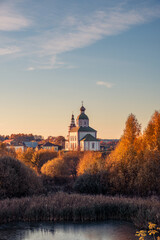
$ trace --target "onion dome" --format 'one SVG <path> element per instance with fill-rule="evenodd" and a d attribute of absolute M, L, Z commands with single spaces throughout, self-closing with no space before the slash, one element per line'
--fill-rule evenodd
<path fill-rule="evenodd" d="M 86 109 L 85 108 L 82 104 L 82 107 L 80 109 L 81 113 L 84 113 Z"/>
<path fill-rule="evenodd" d="M 88 116 L 84 113 L 81 113 L 77 118 L 77 120 L 84 119 L 88 120 Z"/>

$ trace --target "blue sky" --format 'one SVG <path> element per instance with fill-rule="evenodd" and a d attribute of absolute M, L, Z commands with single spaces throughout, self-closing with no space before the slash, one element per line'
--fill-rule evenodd
<path fill-rule="evenodd" d="M 86 112 L 90 119 L 90 125 L 98 130 L 98 136 L 102 138 L 119 138 L 123 132 L 125 121 L 131 112 L 135 114 L 144 129 L 154 111 L 160 109 L 160 78 L 160 2 L 156 0 L 129 0 L 123 1 L 107 0 L 48 0 L 44 1 L 22 0 L 0 0 L 0 103 L 1 111 L 0 134 L 25 133 L 41 134 L 45 136 L 66 135 L 72 112 L 77 116 L 83 99 Z"/>

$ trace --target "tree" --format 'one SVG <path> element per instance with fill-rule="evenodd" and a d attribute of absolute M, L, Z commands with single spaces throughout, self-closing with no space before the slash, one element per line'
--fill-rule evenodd
<path fill-rule="evenodd" d="M 28 148 L 23 152 L 20 150 L 19 150 L 15 153 L 17 153 L 17 158 L 26 165 L 32 168 L 34 168 L 34 163 L 32 161 L 35 151 L 33 148 Z"/>
<path fill-rule="evenodd" d="M 75 152 L 69 152 L 64 154 L 63 159 L 66 166 L 67 164 L 68 172 L 69 176 L 72 176 L 73 180 L 75 180 L 77 176 L 77 167 L 79 163 L 80 159 L 80 158 L 82 154 L 79 152 L 73 151 Z"/>
<path fill-rule="evenodd" d="M 141 158 L 141 164 L 139 164 L 138 174 L 137 175 L 136 184 L 137 192 L 141 194 L 139 195 L 147 195 L 160 194 L 160 154 L 158 150 L 151 150 L 145 149 L 144 153 L 143 154 L 143 158 Z"/>
<path fill-rule="evenodd" d="M 55 138 L 54 143 L 57 145 L 59 145 L 63 147 L 64 149 L 65 143 L 65 138 L 63 136 L 59 136 Z"/>
<path fill-rule="evenodd" d="M 55 150 L 50 150 L 40 149 L 39 151 L 35 151 L 34 153 L 31 161 L 32 161 L 33 168 L 39 173 L 40 173 L 41 169 L 42 166 L 48 161 L 57 157 L 57 152 L 53 151 Z"/>
<path fill-rule="evenodd" d="M 150 150 L 155 150 L 157 149 L 160 153 L 160 113 L 157 111 L 155 111 L 155 112 L 151 118 L 151 120 L 149 122 L 147 127 L 144 132 L 144 139 L 143 137 L 144 143 L 144 148 L 146 148 Z"/>
<path fill-rule="evenodd" d="M 0 141 L 0 157 L 4 156 L 8 156 L 15 157 L 16 155 L 15 150 L 12 148 L 7 148 L 7 145 L 5 143 L 1 143 Z"/>
<path fill-rule="evenodd" d="M 78 166 L 78 175 L 85 174 L 95 174 L 99 172 L 100 171 L 105 169 L 105 158 L 102 157 L 102 153 L 98 152 L 94 152 L 88 151 L 89 152 L 85 152 L 83 157 L 81 158 L 79 163 Z"/>
<path fill-rule="evenodd" d="M 138 163 L 138 154 L 140 154 L 141 142 L 141 137 L 140 135 L 141 131 L 141 127 L 136 118 L 133 114 L 130 114 L 126 122 L 124 132 L 115 150 L 107 157 L 106 162 L 107 168 L 109 168 L 111 173 L 112 177 L 110 180 L 110 184 L 112 185 L 113 192 L 117 193 L 120 192 L 125 194 L 129 193 L 133 193 L 134 186 L 135 182 L 135 179 L 137 175 L 138 166 L 137 161 Z"/>
<path fill-rule="evenodd" d="M 5 156 L 0 158 L 0 170 L 1 168 L 0 175 L 0 198 L 11 197 L 17 197 L 26 196 L 38 193 L 40 193 L 43 189 L 42 183 L 40 178 L 29 168 L 23 164 L 23 163 L 16 159 L 8 156 Z"/>
<path fill-rule="evenodd" d="M 47 162 L 47 163 L 42 166 L 41 171 L 43 174 L 52 177 L 72 177 L 74 181 L 75 180 L 77 176 L 77 167 L 80 157 L 80 153 L 78 152 L 67 152 L 69 153 L 60 154 L 62 155 L 57 158 Z"/>
<path fill-rule="evenodd" d="M 64 159 L 60 158 L 56 158 L 54 159 L 53 159 L 44 164 L 41 169 L 41 173 L 47 176 L 52 177 L 68 177 L 69 173 L 67 166 L 65 163 Z"/>

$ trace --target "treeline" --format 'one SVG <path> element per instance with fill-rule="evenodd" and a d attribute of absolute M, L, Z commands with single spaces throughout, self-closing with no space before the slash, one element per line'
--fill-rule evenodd
<path fill-rule="evenodd" d="M 109 156 L 101 152 L 65 152 L 61 151 L 58 153 L 51 150 L 42 150 L 36 151 L 30 148 L 29 148 L 24 152 L 19 151 L 13 152 L 9 150 L 2 144 L 0 144 L 0 156 L 7 156 L 6 158 L 10 159 L 10 156 L 16 158 L 24 165 L 35 174 L 41 183 L 41 188 L 45 194 L 49 191 L 55 191 L 62 190 L 70 192 L 77 192 L 81 193 L 114 195 L 139 196 L 160 195 L 160 113 L 156 111 L 151 118 L 146 129 L 141 134 L 141 127 L 136 118 L 133 114 L 130 114 L 127 120 L 123 134 L 115 150 L 113 150 Z M 13 160 L 13 165 L 7 164 L 7 159 L 5 165 L 6 167 L 0 175 L 0 182 L 6 181 L 5 180 L 4 176 L 12 181 L 12 179 L 18 171 L 13 171 L 15 167 Z M 0 193 L 5 191 L 0 184 Z M 23 196 L 24 194 L 19 193 L 15 196 Z M 5 193 L 5 195 L 10 197 L 10 193 Z M 12 170 L 14 174 L 9 174 Z M 7 175 L 4 171 L 8 171 Z M 7 184 L 10 184 L 7 179 Z M 27 177 L 28 181 L 31 179 Z M 0 169 L 2 168 L 0 164 Z"/>
<path fill-rule="evenodd" d="M 151 118 L 145 131 L 141 134 L 141 127 L 136 118 L 133 114 L 130 114 L 126 122 L 124 132 L 115 150 L 111 152 L 111 154 L 104 159 L 97 155 L 94 157 L 92 157 L 90 152 L 90 157 L 85 156 L 80 162 L 78 169 L 79 175 L 80 175 L 75 184 L 75 190 L 82 192 L 97 193 L 101 193 L 115 195 L 115 194 L 144 196 L 151 195 L 160 195 L 160 113 L 156 111 Z"/>
<path fill-rule="evenodd" d="M 44 137 L 40 135 L 36 135 L 30 134 L 19 133 L 19 134 L 4 135 L 0 135 L 0 141 L 3 142 L 5 140 L 12 140 L 17 143 L 29 142 L 31 141 L 44 142 L 44 143 L 49 141 L 50 142 L 55 143 L 53 144 L 64 146 L 65 142 L 65 138 L 62 136 L 52 137 L 54 136 L 49 136 L 48 138 L 44 139 Z"/>

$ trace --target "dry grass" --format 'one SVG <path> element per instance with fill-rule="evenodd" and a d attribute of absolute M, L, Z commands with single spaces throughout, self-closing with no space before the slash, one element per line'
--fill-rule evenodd
<path fill-rule="evenodd" d="M 39 196 L 29 197 L 18 199 L 19 198 L 0 200 L 0 223 L 4 223 L 16 221 L 71 221 L 75 222 L 96 221 L 110 219 L 114 219 L 130 221 L 136 225 L 140 227 L 145 227 L 149 221 L 160 224 L 160 201 L 154 198 L 146 199 L 115 197 L 108 197 L 100 195 L 95 196 L 91 195 L 69 194 L 60 192 L 60 193 L 53 194 L 48 196 Z"/>

